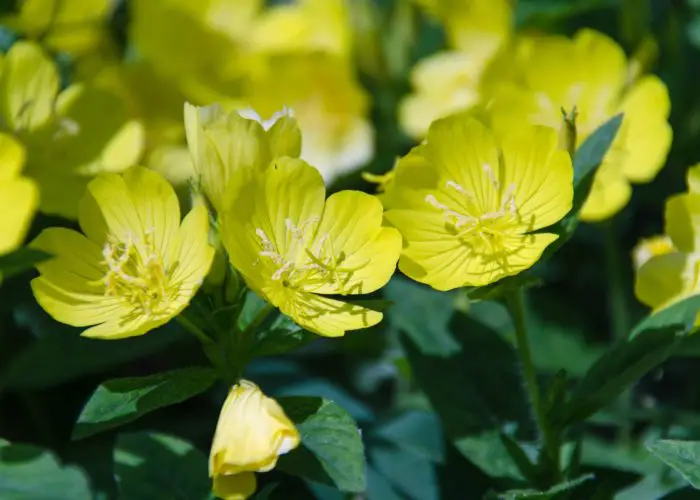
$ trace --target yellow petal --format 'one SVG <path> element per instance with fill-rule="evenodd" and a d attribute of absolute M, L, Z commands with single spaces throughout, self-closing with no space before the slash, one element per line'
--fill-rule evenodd
<path fill-rule="evenodd" d="M 128 315 L 109 320 L 87 329 L 80 334 L 84 337 L 106 340 L 115 340 L 143 335 L 149 331 L 166 323 L 170 318 L 162 318 L 158 320 L 147 320 L 144 316 L 136 315 Z"/>
<path fill-rule="evenodd" d="M 567 152 L 558 149 L 557 144 L 558 139 L 556 131 L 542 127 L 528 128 L 503 140 L 502 149 L 505 165 L 501 189 L 506 190 L 514 186 L 514 200 L 525 231 L 531 231 L 549 226 L 564 217 L 571 210 L 573 198 L 573 170 L 570 157 Z"/>
<path fill-rule="evenodd" d="M 236 196 L 241 186 L 248 181 L 255 170 L 260 170 L 266 167 L 270 160 L 270 149 L 264 129 L 257 121 L 244 118 L 234 111 L 227 113 L 217 106 L 199 108 L 185 103 L 185 124 L 188 146 L 192 155 L 194 167 L 205 193 L 218 212 L 224 212 Z"/>
<path fill-rule="evenodd" d="M 464 115 L 455 115 L 435 121 L 430 127 L 424 152 L 425 158 L 432 163 L 441 179 L 451 180 L 473 194 L 475 205 L 481 213 L 491 212 L 498 204 L 490 178 L 484 172 L 485 167 L 497 173 L 499 162 L 499 153 L 492 135 L 482 124 L 475 119 Z"/>
<path fill-rule="evenodd" d="M 0 78 L 0 109 L 7 124 L 13 131 L 33 131 L 45 125 L 51 117 L 59 87 L 59 78 L 55 66 L 49 57 L 40 46 L 31 42 L 19 41 L 12 46 L 4 61 L 2 74 Z"/>
<path fill-rule="evenodd" d="M 619 110 L 624 113 L 624 127 L 619 131 L 620 137 L 615 142 L 621 142 L 618 148 L 623 148 L 618 157 L 625 175 L 632 182 L 648 182 L 652 180 L 664 163 L 672 141 L 672 129 L 667 121 L 670 110 L 670 98 L 665 84 L 656 76 L 650 75 L 638 81 L 626 96 Z"/>
<path fill-rule="evenodd" d="M 256 471 L 263 472 L 271 470 L 275 465 L 279 456 L 297 447 L 300 442 L 300 435 L 279 404 L 273 399 L 266 396 L 254 383 L 247 380 L 241 380 L 238 384 L 232 387 L 220 413 L 210 453 L 209 472 L 212 477 Z"/>
<path fill-rule="evenodd" d="M 693 263 L 686 254 L 678 253 L 671 253 L 652 257 L 637 270 L 635 282 L 635 294 L 638 299 L 645 304 L 656 309 L 676 300 L 686 293 L 693 284 L 687 277 L 689 268 Z"/>
<path fill-rule="evenodd" d="M 341 191 L 329 197 L 320 223 L 311 247 L 322 249 L 319 254 L 322 258 L 334 260 L 340 270 L 334 282 L 302 284 L 304 290 L 316 293 L 329 294 L 359 294 L 370 293 L 384 286 L 393 274 L 401 249 L 401 236 L 394 228 L 382 228 L 383 210 L 381 203 L 374 197 L 358 191 Z"/>
<path fill-rule="evenodd" d="M 632 189 L 628 182 L 621 173 L 613 166 L 604 164 L 599 169 L 595 176 L 590 193 L 583 205 L 580 214 L 581 220 L 587 222 L 599 222 L 605 220 L 619 212 L 628 202 L 631 196 Z"/>
<path fill-rule="evenodd" d="M 177 235 L 178 252 L 175 258 L 178 264 L 172 278 L 174 282 L 180 283 L 179 288 L 181 296 L 186 297 L 187 301 L 195 294 L 210 269 L 215 253 L 214 248 L 208 243 L 209 229 L 209 215 L 204 205 L 198 203 L 183 220 Z"/>
<path fill-rule="evenodd" d="M 465 286 L 482 286 L 496 281 L 504 277 L 517 274 L 533 265 L 540 257 L 545 248 L 558 238 L 552 234 L 537 234 L 522 236 L 516 235 L 505 237 L 502 244 L 505 250 L 494 255 L 477 254 L 470 246 L 448 231 L 443 214 L 408 210 L 389 210 L 385 215 L 388 221 L 399 230 L 404 238 L 404 250 L 399 261 L 399 269 L 414 280 L 427 284 L 438 290 L 449 290 Z"/>
<path fill-rule="evenodd" d="M 257 486 L 256 481 L 255 474 L 250 472 L 242 472 L 238 474 L 226 475 L 218 475 L 214 477 L 212 490 L 217 497 L 226 500 L 245 500 L 254 494 Z"/>
<path fill-rule="evenodd" d="M 686 179 L 688 190 L 695 193 L 700 193 L 700 163 L 689 167 L 687 172 Z"/>
<path fill-rule="evenodd" d="M 302 138 L 301 131 L 295 119 L 288 116 L 282 116 L 276 120 L 274 124 L 267 133 L 271 152 L 273 158 L 285 156 L 296 158 L 300 157 L 302 146 Z"/>
<path fill-rule="evenodd" d="M 0 182 L 0 256 L 17 248 L 22 242 L 29 228 L 34 213 L 38 206 L 39 194 L 37 187 L 33 180 L 26 178 L 19 178 Z"/>
<path fill-rule="evenodd" d="M 153 235 L 154 245 L 165 258 L 169 260 L 171 253 L 175 250 L 180 219 L 180 209 L 178 200 L 173 188 L 159 173 L 143 167 L 133 167 L 123 174 L 124 183 L 140 220 L 140 224 L 146 235 Z M 207 225 L 203 238 L 206 243 Z"/>
<path fill-rule="evenodd" d="M 279 300 L 279 307 L 282 312 L 290 317 L 298 324 L 307 330 L 322 336 L 333 337 L 343 336 L 346 331 L 367 328 L 378 324 L 382 319 L 382 313 L 351 304 L 306 292 L 287 293 L 287 300 Z"/>
<path fill-rule="evenodd" d="M 675 246 L 680 251 L 686 253 L 692 253 L 700 248 L 700 194 L 692 193 L 687 193 L 676 195 L 669 198 L 666 203 L 665 216 L 665 232 L 669 235 Z"/>
<path fill-rule="evenodd" d="M 14 178 L 18 176 L 24 165 L 26 154 L 25 149 L 21 143 L 8 134 L 0 134 L 0 183 Z"/>

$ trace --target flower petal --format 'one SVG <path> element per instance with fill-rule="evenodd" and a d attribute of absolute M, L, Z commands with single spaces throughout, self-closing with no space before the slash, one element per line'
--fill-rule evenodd
<path fill-rule="evenodd" d="M 24 165 L 26 154 L 24 146 L 11 135 L 0 133 L 0 182 L 12 179 L 18 176 Z"/>
<path fill-rule="evenodd" d="M 433 122 L 430 127 L 424 152 L 426 159 L 431 162 L 442 180 L 455 182 L 466 191 L 472 193 L 477 210 L 481 213 L 491 212 L 497 209 L 498 203 L 491 179 L 484 170 L 490 169 L 496 173 L 499 163 L 498 159 L 499 153 L 493 136 L 480 122 L 472 118 L 465 118 L 465 115 L 454 115 Z"/>
<path fill-rule="evenodd" d="M 581 220 L 587 222 L 597 222 L 605 220 L 619 212 L 628 202 L 631 196 L 632 189 L 629 183 L 615 166 L 604 163 L 599 168 L 596 174 L 589 194 L 581 209 L 580 216 Z"/>
<path fill-rule="evenodd" d="M 692 267 L 694 263 L 687 254 L 676 252 L 653 257 L 646 262 L 637 270 L 635 282 L 635 295 L 643 303 L 655 309 L 660 308 L 674 301 L 684 297 L 692 284 L 688 271 L 693 271 Z"/>
<path fill-rule="evenodd" d="M 546 227 L 560 220 L 571 210 L 573 198 L 573 168 L 568 153 L 557 148 L 558 137 L 554 130 L 543 127 L 527 128 L 516 135 L 510 136 L 503 140 L 502 148 L 505 166 L 501 188 L 502 192 L 514 187 L 515 204 L 523 221 L 523 230 L 530 231 Z"/>
<path fill-rule="evenodd" d="M 201 285 L 211 266 L 215 251 L 208 241 L 209 233 L 209 217 L 206 207 L 198 203 L 183 220 L 176 238 L 178 244 L 175 258 L 177 263 L 172 279 L 174 283 L 178 283 L 180 295 L 187 303 Z"/>
<path fill-rule="evenodd" d="M 218 475 L 214 476 L 212 490 L 216 497 L 226 500 L 246 500 L 254 494 L 257 487 L 255 474 L 251 472 L 242 472 L 237 474 Z"/>
<path fill-rule="evenodd" d="M 0 181 L 0 256 L 14 249 L 21 244 L 26 234 L 39 201 L 39 195 L 37 187 L 33 180 L 26 178 L 19 178 L 8 181 Z"/>
<path fill-rule="evenodd" d="M 692 253 L 700 248 L 700 233 L 697 228 L 700 228 L 700 194 L 692 193 L 685 193 L 670 197 L 666 202 L 665 215 L 665 231 L 671 238 L 675 247 L 682 252 L 687 253 Z"/>
<path fill-rule="evenodd" d="M 304 328 L 321 336 L 334 337 L 343 336 L 346 331 L 367 328 L 377 324 L 382 320 L 383 314 L 360 306 L 305 292 L 300 291 L 287 293 L 287 300 L 281 300 L 279 306 L 281 311 L 290 317 L 298 324 Z"/>

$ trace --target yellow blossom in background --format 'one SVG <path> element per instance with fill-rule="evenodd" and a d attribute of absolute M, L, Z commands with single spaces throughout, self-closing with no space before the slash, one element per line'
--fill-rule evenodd
<path fill-rule="evenodd" d="M 103 171 L 120 172 L 137 162 L 143 150 L 143 126 L 137 121 L 129 119 L 118 96 L 105 90 L 81 83 L 75 83 L 59 93 L 59 79 L 57 69 L 47 54 L 37 45 L 31 42 L 16 42 L 5 56 L 0 69 L 0 113 L 6 125 L 25 145 L 28 152 L 26 174 L 36 180 L 41 190 L 41 208 L 43 212 L 76 218 L 78 201 L 91 177 Z"/>
<path fill-rule="evenodd" d="M 0 134 L 0 255 L 3 255 L 17 248 L 22 242 L 26 234 L 39 201 L 39 193 L 36 184 L 30 179 L 20 175 L 24 164 L 25 154 L 23 146 L 10 136 L 6 134 Z"/>
<path fill-rule="evenodd" d="M 384 286 L 394 272 L 401 248 L 401 237 L 396 229 L 382 227 L 382 205 L 375 197 L 356 191 L 344 191 L 331 195 L 326 201 L 323 181 L 317 170 L 301 160 L 283 157 L 277 160 L 243 189 L 230 210 L 222 215 L 221 226 L 222 238 L 232 265 L 241 272 L 250 287 L 305 329 L 326 336 L 341 336 L 348 330 L 364 328 L 377 324 L 382 318 L 381 313 L 331 298 L 327 295 L 353 295 L 370 293 Z"/>
<path fill-rule="evenodd" d="M 267 9 L 257 18 L 250 43 L 253 51 L 268 54 L 311 53 L 320 52 L 346 58 L 350 54 L 352 41 L 348 8 L 345 0 L 297 0 L 291 3 L 279 5 Z"/>
<path fill-rule="evenodd" d="M 189 101 L 201 104 L 207 104 L 239 93 L 248 68 L 248 51 L 255 20 L 264 4 L 264 0 L 149 0 L 129 2 L 131 19 L 129 35 L 138 52 L 158 73 L 170 79 L 168 85 L 177 85 Z"/>
<path fill-rule="evenodd" d="M 570 158 L 566 152 L 557 149 L 557 132 L 545 127 L 529 127 L 519 134 L 506 136 L 499 145 L 492 133 L 470 115 L 461 114 L 435 121 L 430 129 L 425 144 L 411 153 L 411 161 L 397 168 L 386 218 L 404 237 L 404 247 L 399 267 L 406 275 L 442 291 L 466 286 L 483 286 L 531 267 L 540 257 L 545 248 L 558 238 L 556 234 L 532 232 L 551 226 L 571 210 L 573 194 L 573 171 Z"/>
<path fill-rule="evenodd" d="M 412 93 L 401 102 L 399 110 L 399 122 L 406 133 L 416 139 L 423 139 L 432 121 L 456 112 L 465 111 L 479 104 L 483 98 L 483 86 L 489 65 L 500 48 L 509 40 L 512 29 L 512 9 L 507 0 L 476 0 L 470 1 L 440 0 L 422 1 L 427 10 L 444 22 L 450 38 L 450 50 L 439 52 L 419 61 L 411 72 Z"/>
<path fill-rule="evenodd" d="M 115 339 L 140 335 L 166 323 L 185 308 L 201 284 L 210 267 L 214 251 L 208 243 L 209 220 L 206 208 L 201 204 L 194 207 L 181 223 L 179 204 L 172 187 L 158 174 L 142 167 L 133 167 L 122 174 L 104 173 L 92 180 L 80 204 L 79 221 L 83 234 L 69 229 L 47 228 L 32 242 L 32 246 L 56 257 L 36 265 L 41 275 L 31 282 L 36 301 L 57 321 L 78 327 L 91 327 L 82 332 L 82 336 L 106 339 Z"/>
<path fill-rule="evenodd" d="M 367 93 L 360 85 L 348 64 L 337 58 L 321 55 L 307 56 L 273 58 L 265 65 L 259 68 L 252 77 L 246 99 L 250 106 L 260 113 L 263 119 L 267 119 L 280 109 L 289 108 L 296 119 L 302 132 L 302 147 L 301 158 L 318 168 L 327 183 L 370 162 L 374 152 L 374 131 L 368 116 L 370 102 Z"/>
<path fill-rule="evenodd" d="M 13 14 L 5 16 L 0 20 L 3 24 L 30 39 L 39 41 L 47 47 L 55 51 L 67 52 L 78 56 L 95 49 L 100 45 L 107 42 L 109 17 L 115 5 L 114 0 L 21 0 L 17 3 L 16 10 Z"/>
<path fill-rule="evenodd" d="M 690 167 L 687 173 L 688 192 L 672 196 L 666 201 L 665 218 L 665 235 L 642 241 L 637 247 L 635 257 L 641 253 L 645 253 L 649 256 L 636 267 L 635 286 L 635 294 L 640 301 L 656 310 L 662 309 L 685 298 L 700 293 L 700 193 L 697 189 L 698 167 Z"/>
<path fill-rule="evenodd" d="M 676 251 L 671 238 L 666 235 L 658 235 L 652 237 L 640 240 L 633 250 L 633 260 L 635 269 L 639 269 L 644 264 L 652 258 L 658 256 L 668 254 Z"/>
<path fill-rule="evenodd" d="M 628 61 L 622 49 L 613 40 L 598 32 L 586 29 L 580 31 L 571 39 L 558 36 L 523 37 L 516 42 L 511 52 L 505 54 L 500 66 L 508 66 L 500 81 L 494 80 L 490 89 L 489 112 L 496 130 L 502 133 L 516 130 L 525 123 L 543 125 L 559 129 L 562 123 L 561 110 L 577 111 L 577 137 L 579 145 L 602 124 L 618 113 L 624 113 L 624 119 L 615 141 L 596 175 L 591 192 L 581 211 L 581 219 L 592 222 L 604 220 L 616 214 L 627 204 L 631 195 L 631 183 L 642 183 L 651 181 L 663 165 L 671 143 L 672 131 L 667 121 L 670 110 L 670 102 L 667 88 L 659 78 L 653 75 L 643 76 L 633 82 L 628 82 Z"/>
<path fill-rule="evenodd" d="M 240 380 L 230 391 L 221 411 L 211 449 L 209 464 L 209 473 L 213 480 L 213 493 L 224 500 L 243 500 L 251 496 L 256 491 L 255 472 L 266 472 L 274 468 L 279 456 L 292 450 L 300 444 L 300 435 L 279 404 L 273 399 L 266 396 L 254 383 L 247 380 Z"/>
<path fill-rule="evenodd" d="M 283 156 L 299 156 L 301 145 L 300 131 L 294 119 L 283 114 L 275 116 L 266 130 L 258 120 L 244 117 L 252 111 L 243 112 L 236 110 L 226 111 L 220 106 L 197 107 L 190 104 L 185 104 L 185 123 L 188 143 L 194 167 L 195 174 L 205 194 L 218 213 L 227 210 L 235 199 L 241 186 L 247 182 L 255 172 L 266 168 L 272 159 Z"/>

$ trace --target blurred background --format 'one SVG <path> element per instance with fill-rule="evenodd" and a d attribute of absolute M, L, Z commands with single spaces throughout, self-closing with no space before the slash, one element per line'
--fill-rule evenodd
<path fill-rule="evenodd" d="M 184 138 L 182 111 L 185 100 L 202 105 L 216 102 L 270 119 L 280 108 L 291 107 L 304 133 L 303 157 L 322 171 L 331 191 L 348 188 L 374 192 L 376 186 L 362 177 L 362 172 L 383 174 L 423 136 L 431 113 L 467 108 L 479 84 L 473 81 L 497 46 L 513 33 L 541 32 L 571 35 L 584 26 L 606 33 L 663 79 L 671 94 L 674 141 L 666 164 L 652 183 L 635 187 L 631 202 L 611 222 L 581 225 L 573 239 L 538 271 L 546 285 L 529 290 L 528 307 L 536 366 L 547 376 L 565 368 L 573 378 L 583 373 L 614 339 L 614 321 L 622 321 L 627 329 L 648 312 L 634 297 L 632 250 L 639 240 L 662 232 L 665 199 L 684 190 L 685 169 L 700 160 L 700 0 L 502 0 L 463 18 L 449 14 L 448 2 L 421 0 L 270 1 L 254 0 L 5 0 L 0 3 L 0 49 L 5 53 L 20 39 L 34 40 L 45 49 L 59 71 L 61 94 L 80 84 L 93 93 L 58 117 L 57 128 L 73 138 L 59 145 L 28 141 L 27 172 L 41 183 L 43 214 L 36 217 L 29 238 L 48 225 L 73 226 L 74 211 L 46 164 L 54 162 L 78 178 L 95 163 L 138 162 L 160 171 L 185 194 L 192 167 Z M 369 461 L 367 493 L 352 498 L 412 500 L 480 498 L 498 486 L 476 459 L 469 460 L 445 440 L 442 428 L 411 376 L 399 338 L 403 329 L 421 329 L 428 342 L 438 343 L 453 311 L 468 306 L 463 295 L 437 294 L 396 277 L 384 294 L 397 302 L 380 326 L 335 340 L 319 339 L 292 354 L 255 361 L 246 375 L 272 395 L 299 394 L 322 395 L 338 402 L 356 418 L 363 431 Z M 91 498 L 116 499 L 115 461 L 120 481 L 125 476 L 115 449 L 116 431 L 77 441 L 70 438 L 74 422 L 87 398 L 102 380 L 141 375 L 207 362 L 195 340 L 172 324 L 140 338 L 108 342 L 80 339 L 78 330 L 53 322 L 32 299 L 28 272 L 6 279 L 0 288 L 0 437 L 52 451 L 63 463 L 77 466 L 78 480 L 88 483 Z M 633 388 L 633 404 L 598 415 L 585 430 L 583 462 L 609 485 L 603 493 L 580 493 L 582 498 L 654 499 L 679 485 L 639 444 L 651 436 L 700 437 L 700 345 L 667 363 Z M 204 395 L 158 411 L 124 428 L 128 431 L 147 429 L 172 434 L 192 444 L 191 468 L 178 469 L 168 451 L 156 450 L 140 472 L 142 481 L 176 485 L 183 477 L 205 475 L 208 449 L 226 388 L 220 387 Z M 283 481 L 270 498 L 350 498 L 325 486 L 273 472 L 261 478 L 261 484 Z M 506 338 L 512 331 L 505 309 L 496 303 L 478 303 L 471 310 Z M 447 81 L 419 64 L 445 51 L 468 54 Z M 43 483 L 39 464 L 26 479 L 53 493 L 40 498 L 64 498 L 60 484 Z M 138 490 L 123 498 L 191 498 L 163 487 L 162 491 Z M 406 103 L 433 83 L 434 101 Z M 631 422 L 624 440 L 619 439 L 620 421 Z M 684 489 L 682 499 L 700 496 Z M 480 358 L 477 345 L 471 361 Z"/>

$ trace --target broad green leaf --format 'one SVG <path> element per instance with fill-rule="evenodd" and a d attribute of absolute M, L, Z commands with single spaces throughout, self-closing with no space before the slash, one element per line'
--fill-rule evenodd
<path fill-rule="evenodd" d="M 162 353 L 166 347 L 186 339 L 194 343 L 190 336 L 179 329 L 168 325 L 143 336 L 125 339 L 115 342 L 98 341 L 79 336 L 79 330 L 62 325 L 54 321 L 34 302 L 25 304 L 14 312 L 18 324 L 29 328 L 38 338 L 27 346 L 4 367 L 0 369 L 0 388 L 33 389 L 54 387 L 89 374 L 96 373 L 145 356 L 157 352 Z"/>
<path fill-rule="evenodd" d="M 372 436 L 392 443 L 405 451 L 435 462 L 441 462 L 444 457 L 444 439 L 440 423 L 436 415 L 432 412 L 418 411 L 409 411 L 400 414 L 395 418 L 376 427 L 372 432 Z"/>
<path fill-rule="evenodd" d="M 4 443 L 0 444 L 0 497 L 4 500 L 90 500 L 92 496 L 88 480 L 85 474 L 75 466 L 63 466 L 52 453 L 32 445 Z"/>
<path fill-rule="evenodd" d="M 369 449 L 369 458 L 374 468 L 384 476 L 397 492 L 412 500 L 437 500 L 441 499 L 438 485 L 435 464 L 426 458 L 409 453 L 397 447 L 378 444 Z"/>
<path fill-rule="evenodd" d="M 211 483 L 208 474 L 207 457 L 191 444 L 177 437 L 156 433 L 145 432 L 119 435 L 114 454 L 115 468 L 121 499 L 136 500 L 176 499 L 199 500 L 210 500 Z"/>
<path fill-rule="evenodd" d="M 18 274 L 33 268 L 37 264 L 51 257 L 50 255 L 44 252 L 31 248 L 24 247 L 5 255 L 0 256 L 0 284 L 4 280 Z"/>
<path fill-rule="evenodd" d="M 661 440 L 656 442 L 648 444 L 647 448 L 659 458 L 675 470 L 692 486 L 696 489 L 700 489 L 700 442 L 696 441 Z"/>
<path fill-rule="evenodd" d="M 420 284 L 395 276 L 385 288 L 385 295 L 396 304 L 388 310 L 388 317 L 392 326 L 404 332 L 409 336 L 420 352 L 426 355 L 435 356 L 449 356 L 458 352 L 460 347 L 450 332 L 448 327 L 453 308 L 454 295 L 450 293 L 439 292 Z"/>
<path fill-rule="evenodd" d="M 272 323 L 269 327 L 262 328 L 256 332 L 256 342 L 252 349 L 251 358 L 255 357 L 277 355 L 283 354 L 302 346 L 314 340 L 318 339 L 318 336 L 303 329 L 286 316 L 280 314 Z"/>
<path fill-rule="evenodd" d="M 331 401 L 315 397 L 282 397 L 277 400 L 300 432 L 302 445 L 291 453 L 281 456 L 277 467 L 288 473 L 321 483 L 334 484 L 339 490 L 347 492 L 362 492 L 366 489 L 364 448 L 359 430 L 353 418 L 342 408 Z"/>
<path fill-rule="evenodd" d="M 80 439 L 133 421 L 148 413 L 163 407 L 179 403 L 208 389 L 218 379 L 215 371 L 210 368 L 191 367 L 144 377 L 134 377 L 110 380 L 100 385 L 92 395 L 81 412 L 73 432 L 73 439 Z"/>
<path fill-rule="evenodd" d="M 530 489 L 524 490 L 511 490 L 502 494 L 499 498 L 502 500 L 553 500 L 563 493 L 578 487 L 586 482 L 594 479 L 594 475 L 590 474 L 587 474 L 572 480 L 558 484 L 544 491 L 539 491 Z"/>
<path fill-rule="evenodd" d="M 408 335 L 402 335 L 402 341 L 416 381 L 426 394 L 442 421 L 448 437 L 454 440 L 477 435 L 485 431 L 499 430 L 505 424 L 517 424 L 521 432 L 531 429 L 532 422 L 529 403 L 519 371 L 519 360 L 512 346 L 496 332 L 472 318 L 461 313 L 455 313 L 449 327 L 460 350 L 450 356 L 422 353 L 413 338 Z"/>
<path fill-rule="evenodd" d="M 589 370 L 575 388 L 568 403 L 562 406 L 550 414 L 550 422 L 562 429 L 575 422 L 584 420 L 613 401 L 627 388 L 669 357 L 684 338 L 671 328 L 664 330 L 650 330 L 632 339 L 619 342 L 601 357 Z"/>
<path fill-rule="evenodd" d="M 633 338 L 648 331 L 671 328 L 676 331 L 686 333 L 690 332 L 700 309 L 700 295 L 687 298 L 659 311 L 651 314 L 645 318 L 632 330 L 631 337 Z"/>
<path fill-rule="evenodd" d="M 456 448 L 475 465 L 492 478 L 507 478 L 521 481 L 527 479 L 521 470 L 521 464 L 513 458 L 509 449 L 502 439 L 499 431 L 494 430 L 462 437 L 453 441 Z"/>

